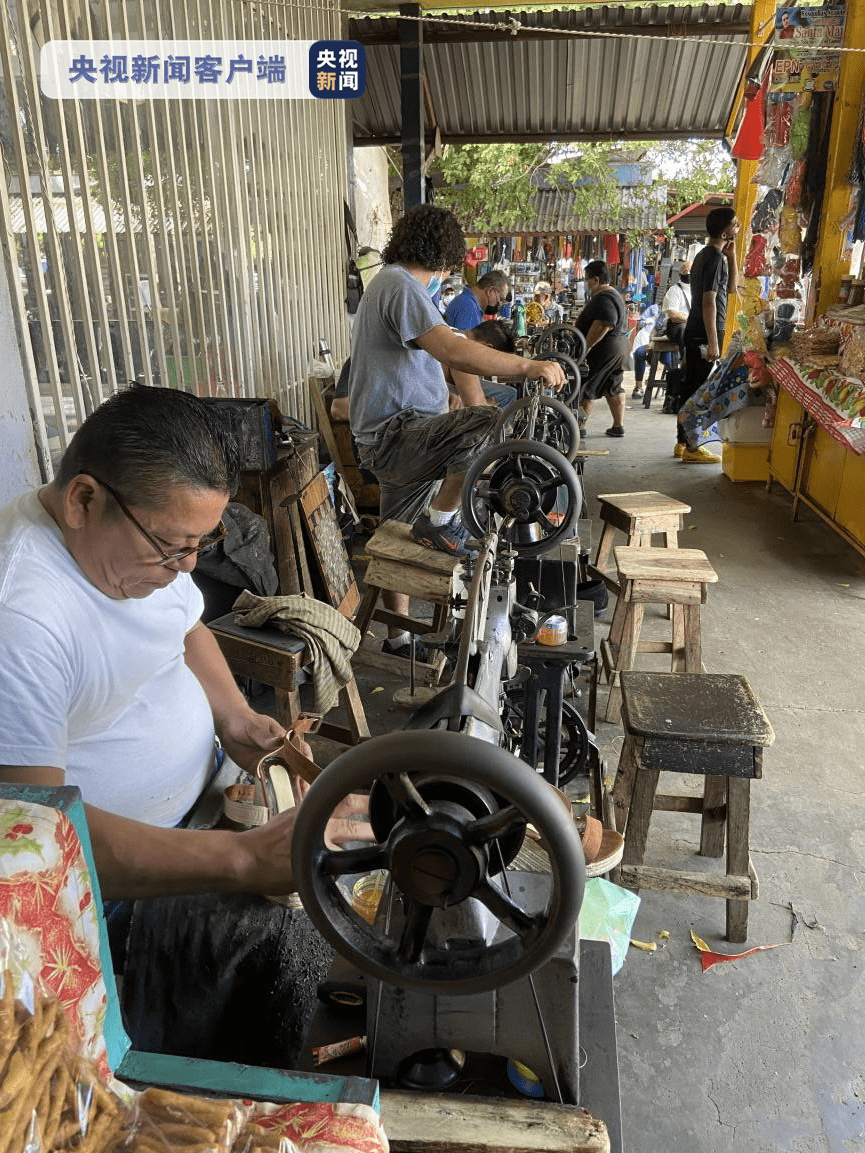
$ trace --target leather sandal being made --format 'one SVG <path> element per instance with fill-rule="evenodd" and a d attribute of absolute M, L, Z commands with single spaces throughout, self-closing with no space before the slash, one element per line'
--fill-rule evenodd
<path fill-rule="evenodd" d="M 624 846 L 624 837 L 615 830 L 606 829 L 598 819 L 587 814 L 575 819 L 580 833 L 586 867 L 586 877 L 599 877 L 610 871 L 622 858 Z"/>
<path fill-rule="evenodd" d="M 256 766 L 255 775 L 264 797 L 267 820 L 298 805 L 301 799 L 295 790 L 294 778 L 299 777 L 310 785 L 322 771 L 309 756 L 310 748 L 302 736 L 316 728 L 320 720 L 320 715 L 311 713 L 303 713 L 286 733 L 281 748 L 263 757 Z M 297 893 L 282 895 L 268 895 L 266 899 L 290 908 L 303 908 L 302 903 Z"/>

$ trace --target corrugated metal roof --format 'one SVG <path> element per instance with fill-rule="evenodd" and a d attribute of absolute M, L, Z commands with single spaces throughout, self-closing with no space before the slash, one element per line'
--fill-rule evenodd
<path fill-rule="evenodd" d="M 424 16 L 424 67 L 429 94 L 425 133 L 430 144 L 437 124 L 443 143 L 588 139 L 722 137 L 746 59 L 751 6 L 722 3 L 718 5 L 652 5 L 641 7 L 601 6 L 580 11 L 528 12 L 486 11 L 441 22 L 428 14 Z M 367 89 L 352 105 L 355 144 L 399 144 L 401 133 L 399 19 L 387 17 L 350 19 L 349 36 L 367 47 Z M 516 36 L 505 30 L 511 18 L 523 26 Z"/>
<path fill-rule="evenodd" d="M 660 185 L 644 186 L 624 187 L 619 190 L 619 204 L 606 209 L 595 208 L 588 212 L 581 208 L 577 192 L 573 190 L 540 190 L 534 195 L 535 214 L 506 229 L 507 235 L 524 233 L 569 235 L 581 232 L 627 232 L 633 230 L 648 231 L 665 228 L 667 188 Z"/>

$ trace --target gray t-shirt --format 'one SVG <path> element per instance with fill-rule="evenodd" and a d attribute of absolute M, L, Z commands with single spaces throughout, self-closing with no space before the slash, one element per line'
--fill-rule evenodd
<path fill-rule="evenodd" d="M 362 296 L 353 326 L 351 364 L 349 376 L 350 422 L 353 433 L 359 444 L 373 444 L 389 419 L 408 408 L 425 415 L 440 415 L 448 410 L 448 391 L 441 364 L 431 355 L 415 345 L 416 339 L 445 321 L 432 299 L 415 277 L 403 266 L 396 264 L 382 267 Z"/>

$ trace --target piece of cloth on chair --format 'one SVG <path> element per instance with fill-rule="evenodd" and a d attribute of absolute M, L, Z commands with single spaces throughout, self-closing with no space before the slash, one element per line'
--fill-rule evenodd
<path fill-rule="evenodd" d="M 306 643 L 315 696 L 315 711 L 326 714 L 337 702 L 339 690 L 353 678 L 351 658 L 360 644 L 361 634 L 351 622 L 332 606 L 303 594 L 263 597 L 244 590 L 234 603 L 235 624 L 245 627 L 262 627 L 270 624 L 285 632 L 299 637 Z"/>

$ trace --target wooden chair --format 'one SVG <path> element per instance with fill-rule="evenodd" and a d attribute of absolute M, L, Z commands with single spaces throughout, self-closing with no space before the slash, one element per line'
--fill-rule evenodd
<path fill-rule="evenodd" d="M 656 375 L 661 355 L 667 353 L 675 354 L 677 366 L 682 352 L 677 342 L 665 339 L 651 340 L 649 346 L 649 371 L 642 402 L 644 407 L 649 408 L 651 404 L 652 395 L 655 388 Z M 666 376 L 658 383 L 657 387 L 666 390 Z"/>
<path fill-rule="evenodd" d="M 301 712 L 299 687 L 308 678 L 302 668 L 306 646 L 302 639 L 272 627 L 252 628 L 235 624 L 233 612 L 208 622 L 208 627 L 212 630 L 233 674 L 238 677 L 247 677 L 273 687 L 276 701 L 276 718 L 287 728 L 294 724 Z M 323 720 L 317 730 L 318 734 L 348 745 L 353 745 L 370 736 L 363 706 L 354 677 L 340 690 L 340 698 L 345 710 L 347 725 L 341 726 Z"/>
<path fill-rule="evenodd" d="M 621 674 L 622 710 L 625 738 L 613 791 L 617 828 L 626 837 L 621 865 L 611 876 L 614 881 L 636 891 L 642 888 L 719 897 L 726 901 L 726 932 L 729 942 L 744 942 L 747 938 L 748 902 L 758 898 L 758 879 L 751 860 L 749 843 L 750 781 L 762 777 L 762 749 L 775 741 L 772 728 L 746 677 L 728 674 L 650 673 L 627 671 Z M 651 813 L 659 810 L 700 815 L 701 821 L 700 855 L 720 858 L 726 845 L 726 872 L 721 873 L 644 865 Z M 703 775 L 703 797 L 658 794 L 660 772 Z"/>

